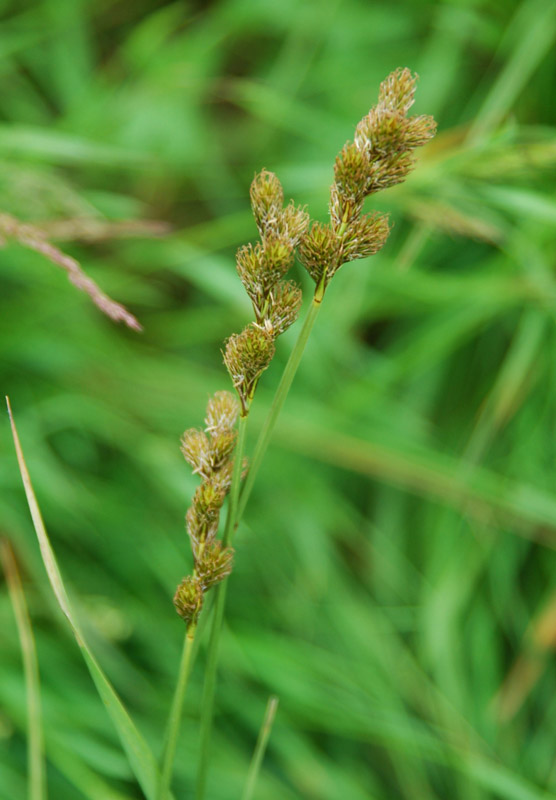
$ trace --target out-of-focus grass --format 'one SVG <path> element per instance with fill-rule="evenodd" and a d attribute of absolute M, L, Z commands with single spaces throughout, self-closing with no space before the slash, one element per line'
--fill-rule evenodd
<path fill-rule="evenodd" d="M 95 651 L 153 747 L 159 747 L 184 632 L 169 598 L 190 564 L 182 519 L 195 483 L 179 454 L 178 435 L 201 420 L 208 393 L 228 386 L 220 354 L 222 339 L 248 320 L 248 306 L 233 268 L 234 249 L 255 234 L 248 207 L 247 189 L 254 171 L 264 166 L 280 174 L 287 194 L 323 215 L 335 155 L 376 96 L 379 80 L 400 64 L 420 72 L 417 111 L 436 114 L 441 131 L 410 180 L 379 200 L 397 224 L 381 255 L 345 267 L 330 290 L 239 536 L 222 655 L 211 798 L 239 798 L 269 692 L 281 701 L 257 791 L 258 798 L 452 798 L 530 800 L 555 797 L 553 660 L 556 520 L 554 421 L 556 416 L 554 234 L 556 11 L 552 0 L 370 3 L 355 0 L 183 3 L 39 0 L 2 4 L 0 26 L 0 178 L 2 210 L 35 223 L 58 219 L 162 219 L 174 225 L 167 238 L 63 243 L 107 292 L 130 307 L 146 327 L 141 336 L 110 325 L 52 266 L 13 244 L 0 251 L 0 341 L 3 388 L 12 400 L 33 480 L 60 563 Z M 40 663 L 50 797 L 139 798 L 109 722 L 51 596 L 23 498 L 6 420 L 1 428 L 2 534 L 14 541 L 31 613 Z M 25 698 L 15 623 L 5 589 L 0 597 L 0 799 L 25 796 Z M 178 764 L 177 796 L 186 796 L 194 773 L 203 651 L 194 671 Z M 258 396 L 253 428 L 262 423 L 295 331 L 286 335 Z"/>

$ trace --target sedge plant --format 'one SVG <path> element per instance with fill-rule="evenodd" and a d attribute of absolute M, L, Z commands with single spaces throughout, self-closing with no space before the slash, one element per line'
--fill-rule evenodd
<path fill-rule="evenodd" d="M 436 124 L 431 116 L 407 116 L 415 96 L 416 78 L 408 69 L 397 69 L 380 86 L 378 102 L 357 125 L 353 140 L 346 143 L 336 158 L 327 222 L 310 221 L 307 212 L 291 203 L 284 208 L 284 194 L 278 178 L 266 169 L 254 177 L 250 192 L 252 210 L 261 241 L 238 249 L 236 260 L 238 274 L 252 302 L 255 318 L 241 333 L 232 335 L 225 344 L 224 361 L 238 396 L 237 404 L 231 394 L 222 391 L 209 401 L 205 431 L 187 430 L 181 443 L 185 458 L 202 480 L 187 516 L 187 529 L 194 557 L 194 572 L 180 583 L 174 599 L 176 609 L 187 625 L 184 650 L 163 754 L 159 800 L 164 800 L 168 789 L 195 633 L 206 590 L 218 586 L 209 640 L 202 707 L 196 799 L 203 800 L 206 793 L 220 634 L 223 623 L 227 581 L 233 561 L 232 539 L 246 506 L 269 441 L 295 375 L 330 281 L 344 264 L 376 254 L 384 246 L 390 231 L 388 216 L 375 212 L 363 213 L 365 198 L 404 181 L 415 164 L 415 151 L 435 136 Z M 248 417 L 258 383 L 273 358 L 275 339 L 296 320 L 301 304 L 301 289 L 284 277 L 293 264 L 295 255 L 314 281 L 315 289 L 300 333 L 291 353 L 248 467 L 244 459 Z M 221 541 L 217 539 L 220 511 L 227 493 L 229 497 L 226 521 Z M 237 436 L 233 426 L 237 415 L 240 421 Z"/>
<path fill-rule="evenodd" d="M 250 190 L 251 204 L 260 240 L 239 249 L 236 258 L 237 272 L 252 303 L 254 318 L 239 334 L 232 334 L 224 345 L 224 361 L 237 396 L 222 390 L 209 399 L 203 429 L 186 430 L 181 443 L 184 458 L 200 480 L 185 518 L 193 561 L 192 571 L 179 583 L 174 596 L 175 609 L 185 624 L 184 644 L 175 692 L 170 709 L 159 764 L 132 721 L 123 704 L 97 662 L 74 615 L 39 510 L 11 412 L 12 428 L 20 469 L 43 558 L 55 596 L 72 629 L 97 688 L 112 719 L 133 770 L 148 800 L 172 800 L 171 782 L 181 720 L 200 622 L 207 619 L 206 594 L 215 588 L 201 707 L 200 746 L 196 789 L 196 800 L 203 800 L 206 793 L 220 636 L 224 617 L 227 581 L 234 563 L 233 536 L 246 508 L 257 474 L 332 278 L 345 263 L 375 255 L 384 245 L 390 232 L 387 215 L 362 210 L 367 197 L 404 181 L 414 165 L 416 149 L 426 144 L 435 134 L 435 122 L 431 116 L 408 116 L 415 95 L 416 77 L 407 69 L 397 69 L 381 84 L 377 103 L 357 125 L 353 139 L 345 144 L 335 160 L 327 222 L 311 221 L 307 211 L 291 202 L 284 206 L 284 193 L 278 177 L 265 169 L 255 176 Z M 314 282 L 314 292 L 296 342 L 284 370 L 267 417 L 249 460 L 245 457 L 249 415 L 261 376 L 273 360 L 276 339 L 296 321 L 302 304 L 301 289 L 286 276 L 297 257 Z M 111 301 L 80 271 L 79 265 L 51 246 L 41 235 L 4 216 L 0 221 L 3 231 L 63 267 L 77 286 L 87 292 L 105 313 L 138 329 L 138 323 L 123 308 Z M 251 798 L 277 704 L 275 698 L 270 704 L 249 772 L 243 797 Z M 227 499 L 227 515 L 221 532 L 220 518 Z"/>

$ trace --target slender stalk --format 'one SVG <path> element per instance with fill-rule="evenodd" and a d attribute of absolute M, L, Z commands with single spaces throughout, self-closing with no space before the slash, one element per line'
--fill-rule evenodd
<path fill-rule="evenodd" d="M 9 592 L 16 619 L 22 654 L 24 669 L 27 699 L 28 739 L 27 759 L 28 765 L 28 800 L 45 800 L 47 795 L 44 762 L 44 751 L 38 663 L 33 634 L 26 602 L 14 555 L 8 542 L 4 540 L 0 544 L 0 551 Z"/>
<path fill-rule="evenodd" d="M 321 305 L 323 294 L 323 288 L 319 286 L 312 301 L 295 345 L 287 363 L 268 415 L 254 451 L 247 478 L 240 496 L 241 472 L 248 415 L 240 418 L 239 435 L 230 497 L 230 501 L 223 539 L 224 545 L 230 544 L 249 497 L 257 473 L 267 448 L 280 412 L 283 406 L 294 378 Z M 208 770 L 210 743 L 214 710 L 214 699 L 220 635 L 223 621 L 227 587 L 227 581 L 223 581 L 216 589 L 215 609 L 208 647 L 201 716 L 200 747 L 196 792 L 196 800 L 204 800 Z"/>
<path fill-rule="evenodd" d="M 195 626 L 190 625 L 185 636 L 177 683 L 169 716 L 161 762 L 161 773 L 156 796 L 157 800 L 167 800 L 169 792 L 177 742 L 190 671 L 195 638 Z"/>
<path fill-rule="evenodd" d="M 234 531 L 242 517 L 253 487 L 258 472 L 274 430 L 277 420 L 288 394 L 302 357 L 309 337 L 314 325 L 321 306 L 322 296 L 317 290 L 309 308 L 298 338 L 288 360 L 265 422 L 255 447 L 250 463 L 249 471 L 242 490 L 237 513 L 234 523 Z M 233 530 L 230 535 L 233 536 Z"/>
<path fill-rule="evenodd" d="M 214 607 L 214 612 L 207 653 L 207 659 L 201 711 L 200 732 L 200 747 L 197 776 L 196 795 L 197 800 L 201 800 L 205 795 L 206 784 L 208 772 L 212 727 L 214 712 L 214 702 L 218 656 L 220 636 L 222 625 L 228 580 L 218 584 L 214 591 L 216 595 Z M 234 531 L 240 491 L 242 467 L 246 440 L 248 414 L 240 417 L 239 428 L 230 493 L 228 511 L 223 538 L 223 543 L 226 547 L 230 542 Z"/>
<path fill-rule="evenodd" d="M 251 800 L 253 795 L 262 762 L 266 749 L 272 726 L 278 705 L 278 698 L 275 696 L 271 696 L 268 701 L 263 722 L 259 734 L 251 762 L 249 768 L 245 787 L 242 796 L 242 800 Z"/>
<path fill-rule="evenodd" d="M 195 796 L 196 800 L 204 800 L 208 771 L 214 711 L 214 703 L 220 634 L 221 632 L 225 605 L 228 581 L 226 579 L 215 588 L 216 597 L 214 612 L 207 652 L 207 661 L 205 671 L 205 677 L 202 701 L 200 727 L 200 745 L 197 774 L 196 792 Z"/>
<path fill-rule="evenodd" d="M 230 492 L 230 496 L 225 528 L 223 536 L 223 546 L 227 546 L 231 543 L 236 523 L 237 512 L 240 493 L 246 438 L 248 418 L 248 408 L 247 413 L 240 417 L 238 435 L 238 439 L 234 461 L 234 467 Z"/>

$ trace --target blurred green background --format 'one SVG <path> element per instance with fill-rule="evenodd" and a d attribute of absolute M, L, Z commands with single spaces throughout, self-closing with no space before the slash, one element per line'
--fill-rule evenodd
<path fill-rule="evenodd" d="M 254 171 L 265 167 L 279 174 L 287 194 L 324 219 L 334 157 L 376 98 L 379 82 L 394 68 L 406 65 L 420 74 L 416 111 L 436 115 L 440 132 L 405 185 L 388 191 L 369 206 L 390 212 L 396 227 L 379 256 L 344 267 L 331 286 L 239 534 L 222 647 L 210 798 L 239 798 L 268 695 L 276 692 L 281 702 L 256 796 L 262 800 L 392 800 L 535 800 L 556 798 L 556 553 L 556 317 L 556 128 L 556 4 L 551 0 L 375 0 L 223 0 L 167 3 L 148 0 L 4 0 L 0 4 L 0 210 L 49 229 L 109 294 L 129 307 L 145 326 L 141 335 L 110 323 L 51 263 L 11 242 L 0 250 L 1 392 L 10 395 L 32 478 L 64 576 L 100 659 L 153 748 L 159 751 L 184 631 L 170 601 L 175 587 L 192 563 L 182 520 L 196 483 L 178 450 L 181 431 L 200 424 L 209 393 L 230 386 L 221 359 L 222 340 L 250 320 L 250 307 L 234 269 L 234 249 L 257 236 L 247 200 Z M 36 636 L 42 681 L 50 798 L 121 800 L 141 797 L 83 661 L 50 592 L 24 497 L 5 414 L 0 429 L 1 533 L 15 545 Z M 14 613 L 2 583 L 0 614 L 0 799 L 25 797 L 25 693 Z M 176 797 L 192 797 L 204 659 L 203 647 L 195 667 L 177 763 Z M 279 340 L 277 357 L 261 383 L 249 436 L 252 447 L 299 326 Z M 172 226 L 167 236 L 116 236 L 121 220 L 159 220 Z M 312 290 L 298 267 L 296 278 Z"/>

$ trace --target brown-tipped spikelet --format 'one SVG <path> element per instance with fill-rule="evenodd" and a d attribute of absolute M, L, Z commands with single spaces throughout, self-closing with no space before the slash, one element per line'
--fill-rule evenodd
<path fill-rule="evenodd" d="M 252 324 L 246 327 L 241 333 L 232 335 L 227 341 L 224 356 L 224 361 L 241 401 L 243 415 L 247 414 L 250 401 L 257 382 L 261 374 L 269 365 L 274 354 L 275 348 L 272 335 L 264 329 Z"/>
<path fill-rule="evenodd" d="M 211 470 L 211 466 L 210 443 L 206 435 L 202 431 L 195 429 L 189 429 L 182 434 L 181 443 L 181 451 L 189 465 L 192 467 L 194 474 L 199 474 L 203 477 L 209 477 Z"/>
<path fill-rule="evenodd" d="M 267 290 L 270 290 L 275 284 L 279 280 L 286 274 L 293 264 L 294 260 L 294 252 L 286 234 L 280 233 L 266 239 L 263 246 L 263 261 L 265 276 L 265 282 Z"/>
<path fill-rule="evenodd" d="M 376 213 L 362 215 L 346 232 L 343 242 L 343 257 L 347 262 L 376 254 L 386 242 L 389 234 L 388 216 Z"/>
<path fill-rule="evenodd" d="M 233 456 L 237 434 L 235 427 L 239 412 L 239 405 L 235 397 L 229 392 L 219 392 L 209 399 L 205 419 L 205 432 L 194 429 L 187 430 L 182 437 L 182 450 L 187 461 L 203 481 L 196 491 L 186 517 L 186 525 L 194 559 L 194 573 L 182 580 L 175 594 L 174 603 L 178 613 L 188 625 L 195 625 L 203 603 L 203 593 L 231 572 L 232 550 L 224 550 L 216 539 L 222 505 L 230 488 L 233 465 Z"/>
<path fill-rule="evenodd" d="M 282 235 L 286 236 L 292 249 L 295 249 L 308 228 L 310 220 L 309 214 L 304 208 L 298 207 L 291 201 L 283 211 L 280 219 L 279 230 Z"/>
<path fill-rule="evenodd" d="M 231 392 L 225 391 L 220 391 L 215 393 L 213 397 L 209 399 L 205 420 L 205 430 L 211 434 L 215 434 L 234 429 L 239 413 L 239 406 L 237 400 Z"/>
<path fill-rule="evenodd" d="M 270 236 L 284 237 L 293 251 L 309 225 L 309 216 L 305 209 L 298 207 L 291 201 L 285 209 L 283 208 L 284 194 L 280 181 L 273 173 L 263 169 L 260 173 L 256 174 L 250 189 L 251 204 L 255 220 L 263 243 Z"/>
<path fill-rule="evenodd" d="M 223 548 L 221 541 L 213 541 L 205 547 L 201 556 L 196 563 L 196 574 L 203 588 L 203 591 L 206 591 L 229 575 L 232 569 L 233 559 L 234 552 L 232 548 Z"/>
<path fill-rule="evenodd" d="M 222 430 L 210 436 L 210 452 L 212 472 L 219 469 L 227 463 L 231 458 L 236 444 L 237 434 L 236 430 Z"/>
<path fill-rule="evenodd" d="M 338 192 L 344 198 L 355 204 L 362 203 L 366 195 L 366 184 L 369 167 L 367 155 L 359 149 L 354 142 L 348 142 L 337 156 L 334 167 L 335 183 Z"/>
<path fill-rule="evenodd" d="M 284 201 L 284 193 L 280 182 L 275 174 L 264 169 L 260 173 L 256 174 L 250 188 L 250 196 L 253 213 L 261 238 L 265 237 L 270 233 L 276 232 Z"/>
<path fill-rule="evenodd" d="M 241 401 L 242 416 L 246 416 L 260 375 L 268 366 L 274 354 L 274 339 L 288 328 L 297 318 L 301 301 L 301 290 L 283 278 L 294 263 L 294 251 L 308 228 L 309 216 L 305 209 L 296 207 L 292 201 L 284 208 L 284 194 L 279 179 L 266 169 L 255 175 L 250 189 L 251 205 L 261 239 L 258 243 L 241 247 L 236 254 L 237 271 L 253 305 L 255 321 L 239 334 L 232 335 L 227 341 L 224 356 L 224 360 Z"/>
<path fill-rule="evenodd" d="M 226 493 L 219 484 L 215 485 L 212 481 L 203 483 L 196 491 L 191 506 L 186 515 L 186 525 L 194 556 L 197 556 L 204 543 L 213 539 L 217 534 L 220 512 Z"/>
<path fill-rule="evenodd" d="M 405 115 L 414 103 L 417 76 L 412 75 L 411 71 L 407 68 L 397 68 L 380 84 L 379 91 L 379 106 L 389 110 L 398 111 L 402 114 Z"/>
<path fill-rule="evenodd" d="M 188 625 L 195 625 L 201 610 L 203 601 L 203 591 L 201 582 L 198 577 L 188 576 L 179 584 L 175 593 L 173 602 L 177 612 Z"/>
<path fill-rule="evenodd" d="M 329 270 L 335 271 L 341 244 L 330 225 L 319 222 L 315 222 L 308 233 L 301 242 L 298 252 L 299 259 L 317 284 L 321 281 Z"/>
<path fill-rule="evenodd" d="M 301 307 L 302 297 L 301 289 L 292 281 L 280 281 L 274 288 L 270 296 L 267 314 L 265 320 L 265 329 L 273 336 L 282 335 L 293 323 L 297 319 Z"/>
<path fill-rule="evenodd" d="M 346 143 L 336 159 L 330 197 L 330 226 L 315 223 L 300 243 L 299 258 L 317 284 L 317 294 L 321 296 L 331 278 L 343 263 L 375 254 L 384 244 L 389 232 L 386 218 L 379 215 L 361 216 L 364 199 L 371 194 L 402 182 L 414 166 L 414 150 L 428 142 L 435 135 L 436 127 L 433 117 L 427 116 L 406 117 L 414 101 L 416 78 L 408 69 L 396 69 L 380 85 L 378 104 L 357 124 L 353 141 Z"/>
<path fill-rule="evenodd" d="M 236 266 L 238 274 L 250 298 L 254 304 L 258 302 L 262 304 L 262 300 L 265 292 L 265 282 L 264 267 L 262 261 L 263 249 L 259 243 L 255 246 L 249 244 L 238 249 L 236 256 Z"/>

